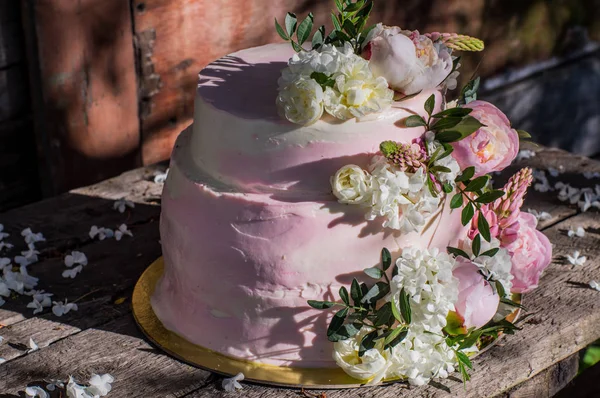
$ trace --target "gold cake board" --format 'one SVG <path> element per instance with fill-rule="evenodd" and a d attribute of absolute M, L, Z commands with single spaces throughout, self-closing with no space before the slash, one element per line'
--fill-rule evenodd
<path fill-rule="evenodd" d="M 274 386 L 316 389 L 329 389 L 352 388 L 365 386 L 357 380 L 349 376 L 340 368 L 299 368 L 283 367 L 240 360 L 225 356 L 198 345 L 192 343 L 177 334 L 166 329 L 154 313 L 150 303 L 150 299 L 154 291 L 156 284 L 162 275 L 164 266 L 162 256 L 146 269 L 136 284 L 132 298 L 133 315 L 139 327 L 151 342 L 170 355 L 188 364 L 229 377 L 241 372 L 245 377 L 244 381 L 247 381 Z M 518 311 L 510 315 L 514 319 L 518 315 Z M 394 382 L 399 380 L 388 380 L 381 384 Z M 482 352 L 492 346 L 495 342 L 486 347 Z"/>

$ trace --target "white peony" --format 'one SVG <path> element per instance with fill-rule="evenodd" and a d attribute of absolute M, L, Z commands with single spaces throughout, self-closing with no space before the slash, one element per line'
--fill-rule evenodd
<path fill-rule="evenodd" d="M 383 111 L 391 106 L 394 94 L 384 77 L 375 77 L 369 67 L 369 63 L 358 55 L 352 54 L 347 57 L 346 62 L 342 63 L 341 68 L 332 76 L 335 81 L 334 87 L 327 87 L 324 94 L 325 110 L 330 114 L 339 119 L 346 120 L 352 118 L 360 118 L 366 115 Z"/>
<path fill-rule="evenodd" d="M 281 116 L 293 123 L 305 125 L 309 125 L 319 120 L 323 113 L 323 101 L 324 97 L 322 88 L 316 81 L 309 77 L 303 76 L 298 76 L 296 80 L 280 88 L 276 103 Z"/>
<path fill-rule="evenodd" d="M 412 31 L 402 30 L 398 27 L 385 27 L 380 23 L 368 34 L 363 54 L 369 61 L 370 68 L 376 76 L 384 77 L 392 88 L 407 95 L 414 94 L 420 91 L 437 87 L 451 73 L 453 65 L 452 57 L 447 47 L 440 43 L 434 43 L 426 36 L 420 35 L 418 31 Z"/>
<path fill-rule="evenodd" d="M 331 184 L 333 193 L 338 199 L 339 203 L 352 204 L 359 204 L 364 203 L 370 200 L 372 192 L 371 189 L 371 182 L 372 178 L 369 173 L 358 166 L 352 164 L 341 167 L 331 179 Z"/>

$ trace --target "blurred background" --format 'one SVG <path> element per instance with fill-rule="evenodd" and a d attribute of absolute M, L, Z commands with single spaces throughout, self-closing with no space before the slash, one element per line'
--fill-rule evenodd
<path fill-rule="evenodd" d="M 311 11 L 315 14 L 315 23 L 329 25 L 333 1 L 322 0 L 0 0 L 0 211 L 61 193 L 72 188 L 93 183 L 133 168 L 168 159 L 177 134 L 191 122 L 197 74 L 208 62 L 235 50 L 280 40 L 275 32 L 273 20 L 293 11 L 302 16 Z M 371 20 L 422 31 L 458 32 L 478 37 L 486 41 L 485 52 L 464 54 L 461 72 L 464 83 L 476 71 L 484 80 L 479 97 L 492 101 L 508 114 L 515 126 L 529 131 L 539 143 L 594 157 L 600 153 L 600 1 L 593 0 L 377 0 Z"/>

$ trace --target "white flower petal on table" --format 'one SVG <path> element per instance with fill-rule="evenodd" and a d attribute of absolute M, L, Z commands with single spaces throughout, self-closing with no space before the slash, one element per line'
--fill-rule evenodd
<path fill-rule="evenodd" d="M 86 256 L 83 252 L 76 251 L 72 251 L 70 255 L 65 256 L 64 262 L 67 267 L 71 267 L 75 264 L 87 265 L 88 264 L 88 260 Z"/>
<path fill-rule="evenodd" d="M 5 267 L 9 267 L 11 265 L 12 261 L 11 259 L 7 257 L 2 257 L 4 258 L 0 258 L 0 271 L 4 269 Z"/>
<path fill-rule="evenodd" d="M 600 178 L 600 172 L 592 172 L 587 171 L 582 173 L 582 175 L 587 179 Z"/>
<path fill-rule="evenodd" d="M 586 261 L 587 260 L 586 256 L 580 256 L 580 252 L 576 250 L 577 251 L 574 251 L 573 255 L 566 255 L 567 259 L 571 265 L 575 266 L 579 266 L 583 265 Z"/>
<path fill-rule="evenodd" d="M 25 242 L 29 245 L 44 241 L 46 240 L 42 233 L 33 233 L 31 229 L 32 228 L 25 228 L 21 233 L 21 234 L 24 238 Z"/>
<path fill-rule="evenodd" d="M 94 225 L 94 226 L 91 227 L 89 234 L 90 238 L 94 239 L 97 236 L 99 240 L 103 240 L 107 238 L 111 238 L 114 236 L 114 232 L 110 229 L 102 227 L 98 227 Z"/>
<path fill-rule="evenodd" d="M 115 232 L 115 239 L 118 241 L 120 241 L 123 236 L 126 235 L 133 237 L 133 235 L 131 231 L 128 228 L 126 224 L 121 224 L 117 230 Z"/>
<path fill-rule="evenodd" d="M 235 391 L 243 389 L 243 387 L 239 382 L 244 380 L 245 376 L 241 372 L 234 376 L 235 377 L 227 378 L 223 379 L 222 383 L 222 387 L 225 391 L 230 392 L 235 392 Z"/>
<path fill-rule="evenodd" d="M 585 230 L 583 227 L 579 226 L 574 231 L 571 227 L 567 232 L 567 235 L 570 237 L 576 237 L 574 236 L 580 237 L 584 237 L 585 235 Z"/>
<path fill-rule="evenodd" d="M 33 313 L 34 315 L 38 313 L 43 312 L 44 308 L 40 302 L 34 298 L 33 301 L 27 304 L 27 308 L 31 308 L 34 309 Z"/>
<path fill-rule="evenodd" d="M 525 149 L 524 150 L 520 150 L 517 155 L 516 160 L 518 162 L 522 160 L 531 158 L 532 157 L 536 156 L 536 154 L 534 151 Z"/>
<path fill-rule="evenodd" d="M 39 348 L 38 346 L 32 338 L 30 338 L 28 344 L 29 346 L 29 350 L 26 352 L 30 353 L 38 350 Z"/>
<path fill-rule="evenodd" d="M 4 242 L 0 241 L 0 252 L 4 250 L 5 249 L 11 249 L 15 246 L 14 245 L 7 242 Z"/>
<path fill-rule="evenodd" d="M 549 174 L 553 177 L 557 177 L 560 173 L 561 172 L 557 169 L 552 167 L 550 167 L 547 169 Z"/>
<path fill-rule="evenodd" d="M 121 213 L 124 213 L 127 207 L 131 208 L 135 208 L 135 204 L 131 201 L 124 199 L 120 199 L 115 201 L 113 205 L 113 209 L 117 210 Z"/>
<path fill-rule="evenodd" d="M 552 219 L 552 215 L 549 213 L 544 211 L 540 212 L 534 209 L 526 209 L 528 210 L 526 211 L 535 216 L 538 221 L 544 221 Z"/>
<path fill-rule="evenodd" d="M 83 267 L 82 265 L 79 265 L 71 269 L 67 269 L 62 272 L 62 277 L 65 278 L 69 278 L 73 279 L 81 272 Z"/>
<path fill-rule="evenodd" d="M 600 291 L 600 283 L 599 283 L 594 280 L 592 280 L 591 282 L 590 280 L 589 286 L 593 289 Z"/>
<path fill-rule="evenodd" d="M 95 398 L 94 396 L 90 395 L 86 392 L 86 387 L 78 384 L 72 376 L 69 376 L 68 382 L 65 388 L 67 398 Z"/>
<path fill-rule="evenodd" d="M 164 173 L 160 173 L 154 176 L 154 183 L 160 184 L 164 184 L 168 176 L 169 171 L 168 167 Z"/>
<path fill-rule="evenodd" d="M 15 256 L 14 261 L 16 263 L 22 266 L 26 266 L 35 263 L 39 261 L 38 254 L 40 253 L 32 246 L 34 245 L 29 245 L 29 249 L 27 251 L 23 251 L 21 252 L 21 256 Z"/>
<path fill-rule="evenodd" d="M 71 311 L 77 311 L 78 309 L 77 304 L 73 303 L 68 303 L 66 299 L 63 304 L 62 300 L 58 302 L 53 302 L 52 312 L 57 316 L 59 317 L 66 314 Z"/>
<path fill-rule="evenodd" d="M 50 379 L 48 384 L 46 385 L 46 389 L 49 391 L 53 391 L 57 388 L 65 388 L 64 381 L 55 379 Z"/>
<path fill-rule="evenodd" d="M 107 395 L 111 391 L 112 387 L 111 385 L 114 381 L 114 377 L 109 374 L 98 375 L 93 373 L 88 383 L 90 385 L 84 389 L 89 394 L 95 397 L 98 396 L 102 397 Z"/>
<path fill-rule="evenodd" d="M 48 394 L 45 390 L 38 386 L 30 386 L 25 389 L 25 394 L 27 397 L 36 398 L 49 398 Z"/>
<path fill-rule="evenodd" d="M 5 238 L 10 236 L 10 234 L 2 231 L 4 231 L 4 227 L 3 224 L 0 224 L 0 241 L 4 239 Z"/>

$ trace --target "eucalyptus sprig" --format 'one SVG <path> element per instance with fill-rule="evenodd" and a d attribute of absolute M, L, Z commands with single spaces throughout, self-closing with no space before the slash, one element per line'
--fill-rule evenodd
<path fill-rule="evenodd" d="M 331 16 L 334 28 L 327 36 L 324 24 L 313 33 L 311 44 L 311 49 L 317 49 L 324 44 L 332 44 L 336 46 L 343 46 L 345 42 L 351 43 L 354 49 L 355 53 L 359 54 L 361 50 L 368 33 L 374 26 L 366 27 L 367 22 L 373 7 L 373 0 L 358 0 L 354 2 L 350 0 L 335 0 L 336 7 L 336 11 L 332 11 Z M 298 18 L 294 13 L 288 12 L 285 18 L 284 25 L 284 29 L 275 18 L 275 27 L 277 32 L 282 39 L 291 43 L 293 49 L 297 52 L 305 51 L 303 44 L 307 41 L 310 36 L 314 26 L 314 15 L 311 13 L 298 25 Z"/>
<path fill-rule="evenodd" d="M 327 329 L 327 336 L 329 340 L 335 342 L 353 337 L 358 334 L 362 327 L 367 327 L 370 331 L 360 341 L 359 356 L 363 355 L 367 350 L 374 348 L 377 343 L 382 340 L 384 349 L 394 347 L 406 337 L 412 316 L 409 295 L 402 289 L 400 293 L 398 303 L 388 302 L 378 306 L 378 302 L 390 293 L 390 282 L 387 272 L 392 264 L 392 258 L 388 249 L 384 248 L 381 253 L 381 266 L 364 269 L 365 274 L 378 281 L 369 288 L 366 283 L 359 283 L 355 277 L 352 282 L 350 292 L 343 285 L 338 292 L 342 302 L 308 300 L 308 305 L 316 309 L 328 309 L 336 306 L 341 308 L 334 315 Z M 392 276 L 398 275 L 398 268 L 395 264 L 392 270 Z"/>

